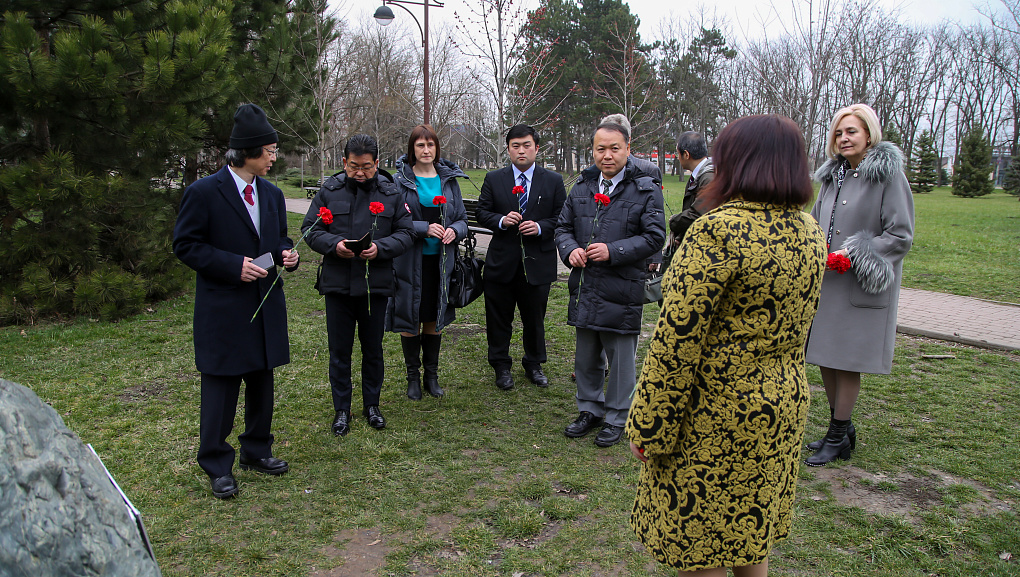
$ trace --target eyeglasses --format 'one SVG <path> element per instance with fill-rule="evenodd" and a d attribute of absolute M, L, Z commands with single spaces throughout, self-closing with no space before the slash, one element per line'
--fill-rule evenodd
<path fill-rule="evenodd" d="M 263 150 L 270 155 L 274 157 L 274 158 L 280 156 L 281 152 L 279 148 L 271 149 L 264 147 L 262 147 Z"/>
<path fill-rule="evenodd" d="M 346 170 L 352 173 L 363 172 L 367 173 L 376 167 L 376 165 L 372 163 L 364 165 L 356 165 L 349 162 L 346 166 Z"/>

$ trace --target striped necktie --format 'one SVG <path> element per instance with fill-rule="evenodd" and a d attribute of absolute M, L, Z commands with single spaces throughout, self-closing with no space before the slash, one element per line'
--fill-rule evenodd
<path fill-rule="evenodd" d="M 525 174 L 522 173 L 518 179 L 518 184 L 525 190 L 520 196 L 519 198 L 520 210 L 523 214 L 527 207 L 528 199 L 528 180 Z"/>

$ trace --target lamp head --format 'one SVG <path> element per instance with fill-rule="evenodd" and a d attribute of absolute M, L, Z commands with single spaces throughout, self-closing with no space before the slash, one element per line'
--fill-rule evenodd
<path fill-rule="evenodd" d="M 378 7 L 373 16 L 381 26 L 386 26 L 394 20 L 395 16 L 391 8 L 385 5 Z"/>

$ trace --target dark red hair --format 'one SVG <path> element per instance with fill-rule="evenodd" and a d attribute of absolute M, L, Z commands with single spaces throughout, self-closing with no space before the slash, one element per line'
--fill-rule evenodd
<path fill-rule="evenodd" d="M 436 147 L 435 154 L 435 158 L 434 162 L 438 160 L 441 156 L 440 144 L 438 136 L 430 124 L 420 124 L 413 128 L 410 134 L 407 149 L 407 161 L 410 166 L 414 166 L 417 160 L 414 151 L 415 144 L 418 140 L 423 138 L 434 142 Z"/>
<path fill-rule="evenodd" d="M 704 192 L 706 208 L 714 208 L 734 198 L 798 208 L 808 203 L 813 195 L 804 140 L 799 128 L 791 119 L 778 115 L 756 115 L 737 119 L 724 128 L 714 142 L 712 157 L 716 176 Z"/>

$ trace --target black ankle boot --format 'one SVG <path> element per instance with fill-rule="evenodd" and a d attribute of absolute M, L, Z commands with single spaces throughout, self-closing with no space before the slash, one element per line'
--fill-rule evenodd
<path fill-rule="evenodd" d="M 841 420 L 831 419 L 828 431 L 823 441 L 822 447 L 812 456 L 806 459 L 806 463 L 810 466 L 822 466 L 836 459 L 849 460 L 851 452 L 851 444 L 847 432 L 851 420 Z"/>
<path fill-rule="evenodd" d="M 407 394 L 408 398 L 412 400 L 421 400 L 422 396 L 421 385 L 421 380 L 419 370 L 422 364 L 420 359 L 421 347 L 421 337 L 418 335 L 410 337 L 401 336 L 401 342 L 405 364 L 407 371 L 407 381 L 408 385 Z"/>
<path fill-rule="evenodd" d="M 424 388 L 427 393 L 434 397 L 441 397 L 445 394 L 438 382 L 438 367 L 442 336 L 441 334 L 422 334 L 421 339 L 422 359 L 424 370 Z"/>
<path fill-rule="evenodd" d="M 857 427 L 854 426 L 854 421 L 851 419 L 850 424 L 847 428 L 847 436 L 850 440 L 850 447 L 851 451 L 857 449 Z M 817 451 L 822 448 L 822 445 L 825 441 L 825 436 L 816 440 L 814 440 L 808 443 L 808 448 L 812 451 Z M 829 409 L 829 413 L 831 413 L 833 409 Z"/>

